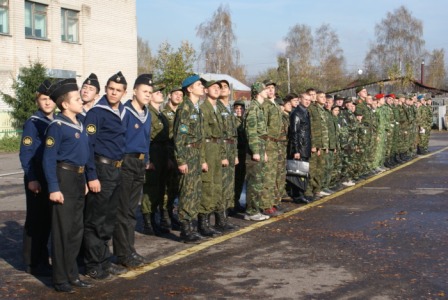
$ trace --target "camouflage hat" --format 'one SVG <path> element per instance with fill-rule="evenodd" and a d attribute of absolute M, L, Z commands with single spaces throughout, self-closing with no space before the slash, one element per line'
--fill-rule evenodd
<path fill-rule="evenodd" d="M 405 98 L 407 97 L 403 94 L 397 94 L 396 97 L 397 99 L 401 98 Z"/>
<path fill-rule="evenodd" d="M 228 80 L 224 79 L 220 80 L 217 81 L 220 83 L 226 83 L 228 87 L 229 86 L 230 88 L 230 84 Z"/>
<path fill-rule="evenodd" d="M 170 94 L 177 91 L 182 91 L 183 93 L 182 87 L 180 86 L 176 86 L 172 88 L 169 92 Z"/>
<path fill-rule="evenodd" d="M 211 81 L 207 81 L 204 83 L 204 87 L 207 88 L 211 87 L 213 85 L 217 84 L 220 88 L 222 87 L 221 82 L 222 81 L 209 80 Z"/>
<path fill-rule="evenodd" d="M 234 102 L 233 105 L 234 106 L 241 106 L 245 107 L 245 102 L 242 100 L 238 100 Z"/>
<path fill-rule="evenodd" d="M 276 86 L 276 84 L 273 80 L 269 79 L 267 79 L 263 81 L 263 84 L 266 86 L 272 85 Z"/>
<path fill-rule="evenodd" d="M 363 114 L 361 108 L 358 107 L 360 106 L 357 106 L 354 112 L 354 115 L 357 116 L 363 116 Z"/>
<path fill-rule="evenodd" d="M 345 98 L 344 99 L 344 103 L 343 101 L 344 104 L 351 103 L 353 104 L 354 103 L 352 97 L 347 97 Z"/>
<path fill-rule="evenodd" d="M 363 86 L 359 86 L 361 87 L 357 87 L 355 90 L 357 94 L 358 93 L 364 89 L 367 89 Z"/>
<path fill-rule="evenodd" d="M 266 87 L 264 83 L 260 82 L 255 82 L 251 87 L 251 94 L 253 97 L 257 95 L 262 92 L 265 88 Z"/>
<path fill-rule="evenodd" d="M 334 99 L 335 101 L 340 100 L 345 100 L 345 99 L 342 95 L 338 94 L 337 93 L 334 97 Z"/>
<path fill-rule="evenodd" d="M 166 85 L 162 83 L 158 83 L 158 84 L 151 85 L 153 86 L 153 91 L 151 92 L 155 93 L 159 91 L 162 92 L 166 87 Z"/>

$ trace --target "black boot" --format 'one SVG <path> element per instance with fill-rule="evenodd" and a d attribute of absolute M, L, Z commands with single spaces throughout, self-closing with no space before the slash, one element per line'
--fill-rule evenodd
<path fill-rule="evenodd" d="M 170 233 L 171 224 L 169 215 L 167 210 L 163 209 L 161 209 L 160 212 L 160 231 L 163 233 Z"/>
<path fill-rule="evenodd" d="M 213 237 L 214 236 L 216 231 L 212 231 L 210 227 L 209 229 L 208 218 L 206 214 L 198 214 L 198 232 L 203 236 L 209 237 Z"/>
<path fill-rule="evenodd" d="M 398 163 L 396 164 L 401 164 L 405 161 L 401 160 L 400 154 L 396 154 L 395 157 L 395 161 Z"/>
<path fill-rule="evenodd" d="M 154 231 L 151 221 L 151 219 L 150 214 L 143 214 L 143 226 L 144 224 L 143 230 L 143 234 L 148 235 L 150 235 L 155 236 L 156 234 Z"/>
<path fill-rule="evenodd" d="M 203 239 L 204 238 L 192 230 L 192 226 L 191 222 L 186 221 L 182 221 L 181 224 L 181 230 L 180 237 L 184 243 L 200 243 Z"/>
<path fill-rule="evenodd" d="M 210 219 L 211 215 L 212 214 L 207 214 L 206 217 L 206 222 L 207 226 L 215 235 L 219 235 L 223 233 L 212 226 L 211 225 Z"/>
<path fill-rule="evenodd" d="M 168 212 L 171 223 L 171 229 L 175 231 L 180 231 L 181 229 L 181 223 L 178 218 L 177 215 L 175 215 L 172 209 L 169 209 Z"/>
<path fill-rule="evenodd" d="M 164 234 L 166 234 L 170 232 L 169 229 L 162 229 L 160 225 L 158 223 L 157 225 L 156 217 L 156 213 L 151 213 L 150 216 L 150 221 L 154 232 L 156 236 L 160 236 Z"/>
<path fill-rule="evenodd" d="M 223 232 L 228 231 L 235 230 L 236 228 L 237 227 L 230 223 L 229 223 L 227 217 L 226 219 L 225 213 L 224 211 L 220 211 L 218 212 L 214 212 L 215 218 L 215 228 L 219 231 Z"/>

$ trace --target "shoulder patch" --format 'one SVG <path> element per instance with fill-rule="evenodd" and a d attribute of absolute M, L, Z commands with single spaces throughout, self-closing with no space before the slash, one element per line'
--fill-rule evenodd
<path fill-rule="evenodd" d="M 25 136 L 22 141 L 23 145 L 26 146 L 31 146 L 33 142 L 32 138 L 29 136 Z"/>
<path fill-rule="evenodd" d="M 53 138 L 54 137 L 49 136 L 51 137 L 47 137 L 46 142 L 46 146 L 50 148 L 54 146 L 55 142 Z"/>
<path fill-rule="evenodd" d="M 87 124 L 86 130 L 88 134 L 95 134 L 96 132 L 96 126 L 93 124 L 89 124 L 88 126 Z"/>
<path fill-rule="evenodd" d="M 187 125 L 183 124 L 182 124 L 179 129 L 180 133 L 186 134 L 187 132 L 188 134 L 188 129 Z"/>

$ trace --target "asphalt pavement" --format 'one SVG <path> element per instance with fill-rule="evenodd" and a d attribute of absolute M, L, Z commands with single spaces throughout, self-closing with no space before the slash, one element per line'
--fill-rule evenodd
<path fill-rule="evenodd" d="M 151 264 L 105 282 L 94 282 L 95 288 L 78 291 L 72 295 L 61 295 L 53 290 L 50 278 L 37 278 L 25 273 L 21 258 L 21 238 L 25 214 L 23 186 L 17 154 L 0 154 L 0 299 L 33 299 L 148 299 L 447 299 L 448 285 L 448 134 L 435 132 L 430 141 L 430 153 L 386 172 L 379 174 L 309 205 L 298 205 L 285 201 L 284 205 L 290 209 L 288 213 L 261 223 L 251 223 L 242 219 L 242 215 L 232 218 L 232 222 L 240 225 L 240 229 L 198 245 L 189 245 L 179 242 L 178 231 L 163 237 L 151 237 L 140 234 L 141 222 L 137 225 L 136 250 L 151 260 Z"/>

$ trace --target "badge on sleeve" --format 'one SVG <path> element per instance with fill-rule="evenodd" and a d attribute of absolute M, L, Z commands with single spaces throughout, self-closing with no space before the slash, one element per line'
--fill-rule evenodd
<path fill-rule="evenodd" d="M 96 132 L 96 126 L 93 124 L 89 124 L 88 126 L 87 124 L 86 130 L 88 134 L 95 134 Z"/>
<path fill-rule="evenodd" d="M 22 142 L 24 146 L 31 146 L 33 142 L 31 137 L 29 136 L 25 136 L 27 137 L 24 137 Z"/>
<path fill-rule="evenodd" d="M 184 134 L 188 133 L 188 129 L 187 125 L 183 124 L 182 124 L 179 129 L 180 133 Z"/>
<path fill-rule="evenodd" d="M 47 137 L 46 142 L 46 146 L 49 148 L 53 147 L 55 143 L 54 139 L 50 136 L 51 137 Z"/>

